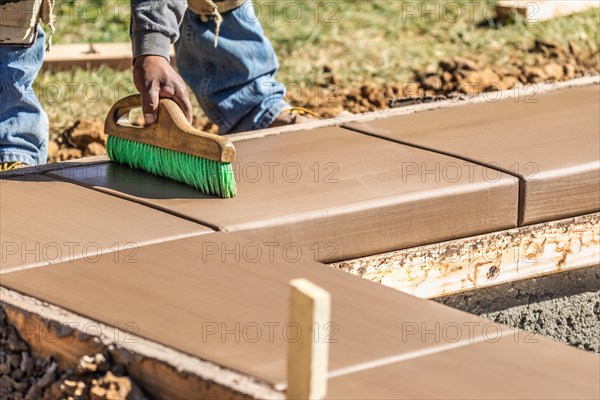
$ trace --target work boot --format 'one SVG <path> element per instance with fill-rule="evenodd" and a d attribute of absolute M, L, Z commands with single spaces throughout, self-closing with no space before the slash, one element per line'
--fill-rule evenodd
<path fill-rule="evenodd" d="M 18 162 L 4 162 L 0 163 L 0 172 L 14 170 L 26 167 L 30 166 L 29 165 L 21 162 L 16 161 Z"/>
<path fill-rule="evenodd" d="M 282 111 L 272 123 L 269 127 L 271 128 L 299 124 L 312 121 L 316 119 L 320 119 L 320 116 L 316 113 L 307 109 L 299 107 L 292 107 Z"/>

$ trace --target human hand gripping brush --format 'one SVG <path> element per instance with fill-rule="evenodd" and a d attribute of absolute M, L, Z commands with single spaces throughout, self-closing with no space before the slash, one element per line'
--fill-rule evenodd
<path fill-rule="evenodd" d="M 164 98 L 159 103 L 157 119 L 153 124 L 142 127 L 134 126 L 126 122 L 120 121 L 122 117 L 128 115 L 132 109 L 141 107 L 141 96 L 133 95 L 117 101 L 110 110 L 105 122 L 105 131 L 108 136 L 106 145 L 109 158 L 113 161 L 146 171 L 151 174 L 163 177 L 189 185 L 204 193 L 224 198 L 236 197 L 236 183 L 231 163 L 235 161 L 236 151 L 232 142 L 221 136 L 200 131 L 192 127 L 177 104 L 172 100 Z"/>

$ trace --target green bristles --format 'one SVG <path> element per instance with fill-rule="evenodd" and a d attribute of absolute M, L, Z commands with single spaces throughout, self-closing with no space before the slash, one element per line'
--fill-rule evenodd
<path fill-rule="evenodd" d="M 110 159 L 123 164 L 146 171 L 151 174 L 171 179 L 189 185 L 207 194 L 215 195 L 222 198 L 233 198 L 236 194 L 236 183 L 231 163 L 224 163 L 206 159 L 171 150 L 129 140 L 109 135 L 107 141 L 107 152 Z"/>

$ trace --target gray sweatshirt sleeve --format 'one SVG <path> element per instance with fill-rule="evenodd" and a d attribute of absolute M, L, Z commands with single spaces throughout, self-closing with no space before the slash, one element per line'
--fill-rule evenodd
<path fill-rule="evenodd" d="M 130 0 L 131 8 L 131 19 L 130 34 L 132 42 L 133 54 L 134 59 L 139 56 L 144 55 L 158 55 L 169 59 L 169 51 L 170 45 L 176 41 L 179 36 L 179 27 L 182 21 L 187 5 L 187 0 Z"/>

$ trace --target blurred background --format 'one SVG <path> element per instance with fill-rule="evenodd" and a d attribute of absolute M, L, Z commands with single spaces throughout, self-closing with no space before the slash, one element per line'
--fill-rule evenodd
<path fill-rule="evenodd" d="M 514 12 L 498 17 L 494 0 L 417 1 L 385 0 L 302 1 L 294 0 L 264 1 L 256 0 L 255 7 L 262 24 L 278 55 L 282 67 L 277 78 L 287 85 L 289 102 L 311 109 L 326 117 L 333 117 L 344 111 L 359 113 L 443 98 L 493 92 L 596 74 L 600 71 L 599 38 L 600 15 L 597 8 L 544 20 Z M 35 90 L 49 116 L 51 142 L 49 156 L 51 162 L 104 153 L 103 120 L 111 105 L 119 98 L 135 92 L 130 69 L 112 69 L 105 66 L 91 66 L 61 70 L 52 65 L 45 66 L 35 83 Z M 129 41 L 129 1 L 89 0 L 62 0 L 59 5 L 54 41 L 55 46 L 77 43 L 121 43 Z M 217 128 L 207 121 L 194 99 L 196 127 L 214 132 Z"/>

